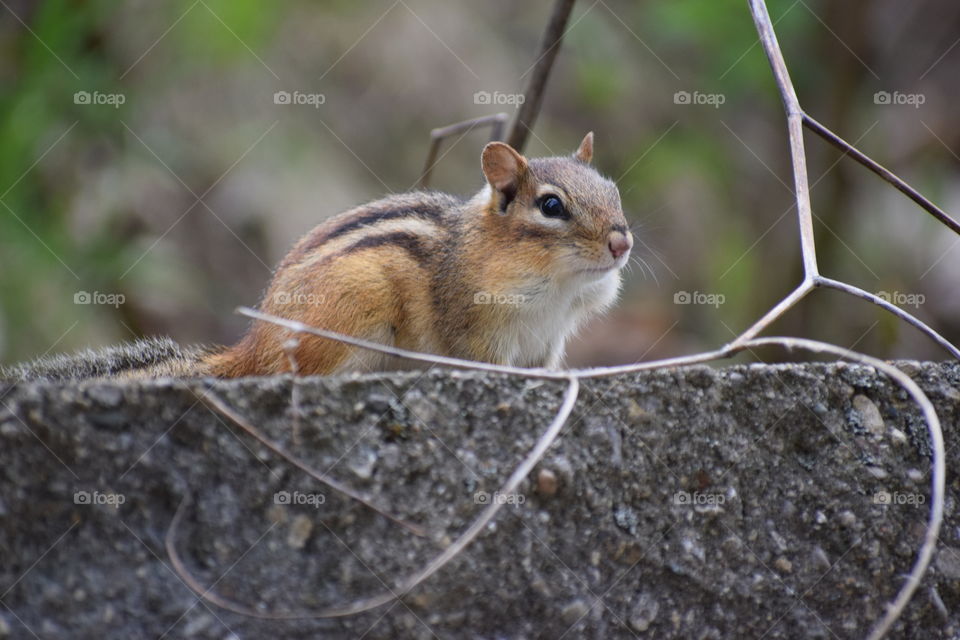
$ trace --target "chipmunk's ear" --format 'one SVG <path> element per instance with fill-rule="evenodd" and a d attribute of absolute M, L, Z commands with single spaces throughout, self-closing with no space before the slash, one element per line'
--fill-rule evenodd
<path fill-rule="evenodd" d="M 586 134 L 574 155 L 576 159 L 586 164 L 590 164 L 593 156 L 593 147 L 594 135 L 592 131 Z"/>
<path fill-rule="evenodd" d="M 528 165 L 526 159 L 509 145 L 502 142 L 491 142 L 484 147 L 481 158 L 483 171 L 487 180 L 492 187 L 503 194 L 504 198 L 501 203 L 501 209 L 505 210 L 506 205 L 514 199 L 528 173 Z"/>

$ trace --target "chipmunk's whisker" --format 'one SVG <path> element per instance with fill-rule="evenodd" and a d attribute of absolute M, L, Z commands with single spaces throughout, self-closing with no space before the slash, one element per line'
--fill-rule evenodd
<path fill-rule="evenodd" d="M 650 277 L 659 288 L 660 283 L 655 271 L 647 261 L 639 255 L 633 254 L 627 264 L 628 269 L 635 263 L 645 277 L 648 272 Z"/>

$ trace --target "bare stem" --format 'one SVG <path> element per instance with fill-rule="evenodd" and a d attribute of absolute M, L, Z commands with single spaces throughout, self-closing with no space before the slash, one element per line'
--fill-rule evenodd
<path fill-rule="evenodd" d="M 803 114 L 766 7 L 764 0 L 748 0 L 761 43 L 769 61 L 786 110 L 799 223 L 801 248 L 805 275 L 807 279 L 813 278 L 818 272 L 806 162 L 803 137 L 802 122 Z"/>
<path fill-rule="evenodd" d="M 353 489 L 333 478 L 314 469 L 290 453 L 281 445 L 269 439 L 258 429 L 252 425 L 209 391 L 193 392 L 204 404 L 225 416 L 273 452 L 315 479 L 336 491 L 360 503 L 381 515 L 400 525 L 409 531 L 421 537 L 427 535 L 422 527 L 407 522 L 393 515 Z"/>
<path fill-rule="evenodd" d="M 304 333 L 338 341 L 352 346 L 418 362 L 461 369 L 521 376 L 531 378 L 562 380 L 572 376 L 581 379 L 611 376 L 640 371 L 704 363 L 729 356 L 732 352 L 729 346 L 722 349 L 690 355 L 618 366 L 565 370 L 552 370 L 499 365 L 413 351 L 373 342 L 332 331 L 316 328 L 302 323 L 241 306 L 236 312 L 251 318 L 276 325 L 298 333 Z"/>
<path fill-rule="evenodd" d="M 239 614 L 262 619 L 286 619 L 342 617 L 361 613 L 398 599 L 415 588 L 442 568 L 474 541 L 500 510 L 506 502 L 497 500 L 491 501 L 469 527 L 448 547 L 419 571 L 400 581 L 395 588 L 386 587 L 385 592 L 345 605 L 327 607 L 316 611 L 286 612 L 261 611 L 225 598 L 213 591 L 216 583 L 206 588 L 194 577 L 180 557 L 176 545 L 178 531 L 187 501 L 185 500 L 178 509 L 167 532 L 165 545 L 175 571 L 185 584 L 201 598 L 223 608 Z M 534 447 L 514 470 L 499 490 L 499 495 L 512 495 L 553 443 L 570 416 L 579 393 L 579 381 L 574 377 L 567 377 L 568 384 L 560 407 L 551 423 L 538 439 Z"/>
<path fill-rule="evenodd" d="M 742 334 L 735 339 L 731 344 L 738 345 L 744 342 L 752 339 L 758 335 L 766 328 L 780 318 L 785 313 L 807 295 L 813 288 L 813 280 L 806 279 L 802 283 Z"/>
<path fill-rule="evenodd" d="M 430 179 L 432 175 L 432 171 L 442 158 L 438 158 L 440 147 L 443 140 L 452 135 L 468 132 L 477 127 L 487 126 L 491 128 L 491 141 L 502 140 L 504 125 L 509 118 L 508 113 L 501 113 L 470 119 L 443 127 L 432 129 L 431 134 L 431 143 L 424 169 L 416 183 L 416 188 L 421 190 L 429 188 Z"/>
<path fill-rule="evenodd" d="M 923 541 L 914 564 L 904 584 L 882 618 L 871 631 L 868 640 L 881 640 L 900 616 L 915 592 L 928 568 L 936 547 L 943 518 L 945 482 L 945 450 L 941 424 L 932 403 L 926 395 L 910 377 L 895 367 L 878 359 L 822 342 L 795 338 L 777 337 L 756 339 L 744 343 L 743 347 L 778 345 L 789 349 L 798 348 L 821 353 L 827 353 L 871 366 L 883 372 L 908 392 L 919 406 L 924 415 L 930 439 L 932 458 L 931 501 L 930 512 Z"/>
<path fill-rule="evenodd" d="M 522 154 L 530 131 L 533 127 L 540 110 L 547 81 L 564 36 L 566 27 L 576 0 L 556 0 L 551 16 L 541 40 L 538 55 L 524 91 L 524 99 L 511 126 L 506 142 Z"/>
<path fill-rule="evenodd" d="M 960 350 L 935 330 L 908 312 L 876 295 L 854 286 L 829 278 L 818 276 L 815 285 L 836 289 L 869 301 L 894 314 L 926 334 L 956 358 L 960 359 Z"/>
<path fill-rule="evenodd" d="M 904 181 L 819 122 L 804 112 L 803 117 L 803 124 L 812 131 L 856 161 L 870 170 L 892 185 L 937 219 L 956 233 L 960 234 L 960 223 L 946 213 Z"/>

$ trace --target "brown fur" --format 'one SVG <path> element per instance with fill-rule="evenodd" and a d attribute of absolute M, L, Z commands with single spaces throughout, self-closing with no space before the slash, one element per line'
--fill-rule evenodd
<path fill-rule="evenodd" d="M 566 336 L 543 335 L 544 344 L 536 347 L 536 327 L 526 326 L 552 310 L 535 306 L 581 287 L 582 269 L 610 261 L 606 240 L 612 231 L 627 232 L 616 187 L 588 166 L 594 148 L 591 133 L 572 157 L 528 160 L 503 143 L 492 143 L 483 150 L 482 165 L 490 187 L 467 202 L 439 193 L 412 193 L 393 196 L 345 212 L 317 226 L 292 248 L 280 265 L 259 307 L 262 311 L 341 333 L 414 350 L 496 363 L 538 365 L 555 364 Z M 205 358 L 203 366 L 211 374 L 226 377 L 280 373 L 291 370 L 284 343 L 294 336 L 300 341 L 294 355 L 300 374 L 326 374 L 334 371 L 396 368 L 409 365 L 331 340 L 293 333 L 275 325 L 256 321 L 237 344 Z M 538 190 L 556 190 L 570 212 L 570 220 L 546 220 L 538 208 Z M 483 302 L 485 296 L 522 296 L 527 306 Z M 607 292 L 602 302 L 592 302 L 582 295 L 571 309 L 587 311 L 609 304 Z"/>

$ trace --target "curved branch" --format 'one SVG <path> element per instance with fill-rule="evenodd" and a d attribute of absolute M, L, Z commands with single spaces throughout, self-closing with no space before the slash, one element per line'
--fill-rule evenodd
<path fill-rule="evenodd" d="M 753 338 L 778 319 L 791 308 L 806 296 L 814 287 L 814 279 L 805 279 L 802 283 L 744 332 L 731 343 L 731 345 L 737 345 L 745 341 Z"/>
<path fill-rule="evenodd" d="M 861 298 L 879 306 L 912 325 L 927 335 L 955 357 L 960 359 L 960 350 L 954 345 L 931 327 L 908 312 L 876 295 L 868 292 L 858 287 L 826 277 L 818 276 L 815 280 L 816 285 L 835 289 Z"/>
<path fill-rule="evenodd" d="M 764 0 L 748 0 L 750 8 L 762 45 L 772 69 L 787 115 L 790 147 L 799 222 L 801 247 L 805 277 L 809 279 L 817 275 L 818 271 L 812 219 L 812 215 L 803 136 L 802 112 L 769 16 Z"/>
<path fill-rule="evenodd" d="M 960 234 L 960 223 L 954 219 L 941 209 L 896 175 L 878 163 L 822 124 L 810 116 L 806 112 L 802 112 L 803 124 L 812 131 L 893 186 L 953 231 Z"/>
<path fill-rule="evenodd" d="M 438 157 L 441 144 L 444 139 L 458 133 L 462 133 L 461 138 L 477 126 L 491 126 L 491 141 L 496 141 L 502 138 L 503 128 L 509 117 L 507 113 L 501 112 L 496 114 L 480 117 L 433 129 L 430 134 L 431 142 L 426 162 L 423 171 L 415 184 L 417 189 L 424 190 L 428 189 L 433 170 L 443 156 Z"/>
<path fill-rule="evenodd" d="M 561 379 L 569 377 L 570 373 L 538 369 L 500 365 L 490 363 L 471 361 L 453 357 L 436 355 L 399 348 L 307 325 L 301 322 L 292 320 L 246 307 L 238 307 L 236 313 L 258 320 L 276 325 L 298 333 L 304 333 L 341 342 L 356 347 L 396 357 L 420 362 L 457 368 L 549 379 Z"/>
<path fill-rule="evenodd" d="M 921 408 L 927 424 L 932 453 L 931 506 L 923 543 L 905 584 L 899 591 L 894 601 L 888 606 L 887 611 L 868 636 L 868 640 L 881 640 L 900 616 L 915 592 L 928 568 L 934 552 L 943 518 L 945 481 L 945 452 L 941 424 L 931 401 L 913 380 L 902 371 L 887 363 L 875 358 L 818 341 L 796 338 L 777 337 L 756 339 L 746 342 L 743 347 L 777 345 L 830 354 L 863 363 L 882 371 L 907 391 Z"/>
<path fill-rule="evenodd" d="M 343 617 L 367 611 L 401 598 L 437 572 L 477 538 L 482 531 L 498 513 L 505 502 L 493 500 L 464 532 L 448 547 L 419 571 L 399 582 L 393 590 L 388 585 L 385 592 L 345 605 L 328 607 L 315 611 L 291 612 L 263 612 L 220 596 L 212 590 L 216 583 L 205 589 L 184 564 L 176 548 L 177 534 L 188 500 L 184 500 L 178 508 L 167 532 L 165 546 L 175 571 L 185 584 L 201 598 L 215 605 L 238 614 L 263 619 L 287 619 Z M 552 422 L 538 439 L 535 445 L 498 491 L 502 495 L 512 495 L 552 444 L 570 416 L 579 393 L 579 383 L 578 378 L 567 376 L 568 385 L 560 407 Z"/>
<path fill-rule="evenodd" d="M 529 80 L 524 90 L 524 100 L 519 108 L 506 140 L 510 146 L 522 153 L 531 129 L 534 125 L 541 106 L 544 92 L 549 75 L 565 34 L 565 29 L 576 0 L 556 0 L 550 19 L 542 37 L 537 58 L 534 63 Z"/>
<path fill-rule="evenodd" d="M 426 533 L 423 528 L 408 522 L 391 514 L 383 508 L 379 507 L 367 498 L 339 481 L 317 471 L 290 453 L 281 445 L 271 440 L 215 396 L 208 391 L 197 392 L 192 390 L 195 396 L 207 406 L 225 416 L 273 452 L 313 478 L 336 491 L 382 515 L 418 536 L 425 537 Z"/>
<path fill-rule="evenodd" d="M 581 379 L 603 377 L 673 366 L 681 366 L 703 363 L 726 357 L 733 354 L 729 346 L 716 350 L 690 355 L 610 367 L 602 367 L 567 370 L 563 371 L 500 365 L 414 351 L 382 344 L 328 330 L 317 328 L 309 325 L 245 307 L 239 307 L 237 312 L 248 317 L 280 326 L 298 333 L 305 333 L 341 342 L 352 346 L 418 362 L 462 369 L 521 376 L 542 379 L 562 380 L 574 377 Z"/>
<path fill-rule="evenodd" d="M 481 371 L 543 379 L 561 380 L 572 376 L 582 379 L 606 377 L 673 366 L 683 366 L 704 363 L 732 356 L 739 350 L 734 348 L 743 342 L 744 336 L 753 337 L 778 318 L 807 294 L 811 283 L 832 286 L 835 281 L 820 276 L 809 281 L 805 281 L 738 338 L 719 349 L 695 354 L 608 367 L 593 367 L 558 371 L 554 370 L 509 366 L 468 360 L 413 351 L 382 344 L 328 330 L 316 328 L 309 325 L 245 307 L 238 307 L 237 312 L 248 317 L 280 326 L 298 333 L 304 333 L 337 341 L 360 348 L 418 362 L 461 369 Z M 910 322 L 933 337 L 952 355 L 960 359 L 960 350 L 931 329 L 915 318 L 907 320 L 907 313 L 895 306 L 878 302 L 882 307 Z"/>

